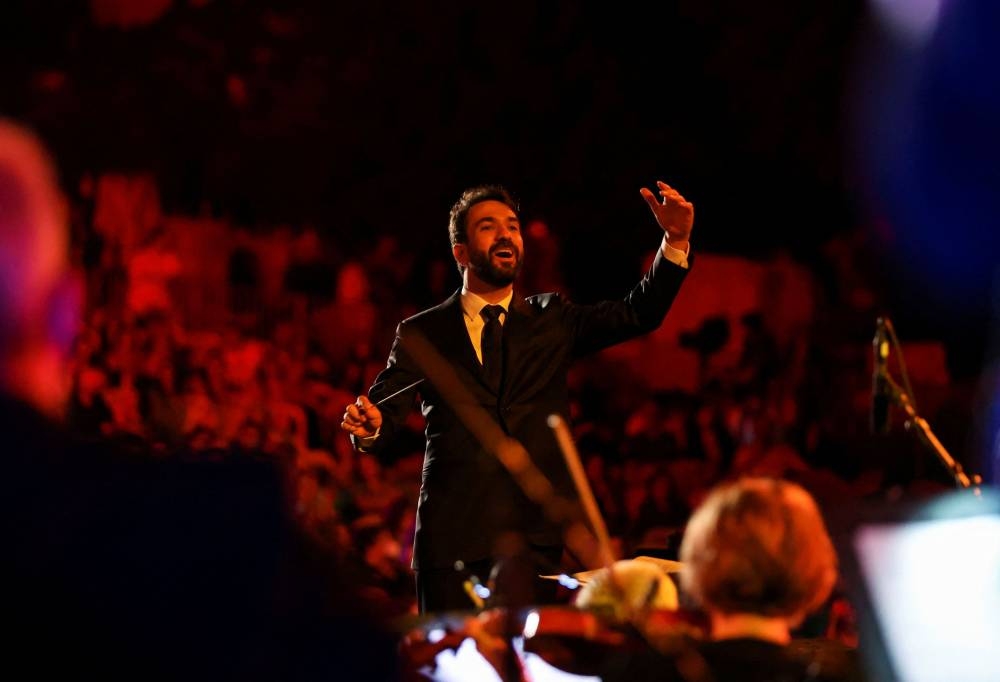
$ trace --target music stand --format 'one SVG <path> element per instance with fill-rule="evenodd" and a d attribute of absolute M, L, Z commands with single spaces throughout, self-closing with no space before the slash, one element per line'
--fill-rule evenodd
<path fill-rule="evenodd" d="M 977 491 L 969 489 L 945 492 L 928 498 L 877 502 L 865 501 L 841 507 L 828 517 L 841 562 L 844 587 L 856 611 L 860 651 L 869 679 L 926 682 L 952 681 L 981 682 L 1000 680 L 1000 657 L 996 648 L 1000 640 L 1000 491 L 986 485 Z"/>

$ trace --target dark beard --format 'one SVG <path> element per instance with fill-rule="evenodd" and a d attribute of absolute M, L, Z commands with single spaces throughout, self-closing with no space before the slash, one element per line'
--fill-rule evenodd
<path fill-rule="evenodd" d="M 501 244 L 493 246 L 491 251 L 504 246 L 514 251 L 516 258 L 513 264 L 509 266 L 499 266 L 493 263 L 489 252 L 469 251 L 469 266 L 479 279 L 493 286 L 502 287 L 509 285 L 515 280 L 521 268 L 522 262 L 521 253 L 508 244 Z"/>

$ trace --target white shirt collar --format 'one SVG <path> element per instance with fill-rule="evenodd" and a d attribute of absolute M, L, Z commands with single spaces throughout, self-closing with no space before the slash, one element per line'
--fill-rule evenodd
<path fill-rule="evenodd" d="M 480 312 L 484 306 L 489 304 L 485 299 L 463 287 L 460 295 L 462 308 L 466 317 L 473 320 L 480 319 Z M 505 312 L 508 311 L 513 297 L 513 290 L 498 303 L 503 307 Z"/>

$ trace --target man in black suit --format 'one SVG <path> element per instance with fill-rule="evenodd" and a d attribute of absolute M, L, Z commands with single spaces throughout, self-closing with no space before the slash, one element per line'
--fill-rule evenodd
<path fill-rule="evenodd" d="M 661 324 L 687 272 L 694 207 L 666 183 L 658 182 L 659 197 L 647 188 L 639 190 L 665 234 L 649 271 L 624 299 L 579 306 L 554 293 L 515 298 L 513 285 L 522 265 L 523 243 L 517 205 L 505 188 L 487 185 L 466 190 L 451 210 L 449 228 L 453 254 L 464 281 L 461 289 L 441 304 L 401 322 L 386 366 L 366 395 L 347 407 L 342 424 L 357 448 L 378 453 L 391 440 L 413 402 L 413 390 L 401 390 L 420 380 L 421 409 L 426 421 L 426 447 L 413 559 L 420 612 L 470 608 L 472 604 L 462 587 L 469 573 L 485 578 L 494 559 L 503 554 L 511 538 L 532 553 L 540 570 L 554 571 L 563 553 L 562 528 L 514 477 L 526 468 L 501 449 L 502 444 L 517 441 L 530 457 L 530 468 L 548 479 L 556 496 L 575 498 L 572 480 L 547 420 L 553 413 L 568 418 L 567 374 L 572 360 L 652 331 Z"/>

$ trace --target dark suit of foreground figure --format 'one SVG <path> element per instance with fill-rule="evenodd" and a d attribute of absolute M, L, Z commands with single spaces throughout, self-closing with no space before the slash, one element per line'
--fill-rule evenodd
<path fill-rule="evenodd" d="M 520 267 L 522 246 L 515 204 L 501 187 L 482 187 L 467 191 L 453 209 L 451 230 L 454 254 L 464 278 L 464 287 L 444 302 L 401 322 L 385 369 L 378 376 L 369 393 L 347 408 L 343 425 L 358 446 L 377 452 L 391 440 L 413 403 L 413 391 L 405 391 L 379 407 L 372 405 L 420 379 L 421 410 L 426 420 L 426 447 L 414 552 L 419 599 L 422 611 L 471 607 L 471 603 L 460 590 L 462 574 L 454 569 L 456 562 L 475 567 L 484 583 L 489 562 L 498 555 L 497 540 L 509 530 L 549 562 L 558 562 L 562 549 L 562 528 L 526 495 L 494 453 L 496 442 L 482 442 L 478 421 L 495 422 L 498 436 L 507 435 L 519 441 L 558 494 L 573 500 L 576 496 L 568 470 L 546 418 L 553 413 L 569 418 L 567 374 L 574 359 L 652 331 L 661 324 L 687 272 L 687 242 L 694 208 L 674 191 L 660 182 L 663 204 L 646 189 L 642 192 L 667 235 L 648 272 L 622 299 L 581 306 L 552 293 L 522 299 L 513 295 L 512 283 Z M 486 324 L 477 316 L 485 303 L 504 306 L 500 386 L 494 386 L 480 358 L 479 330 Z"/>

